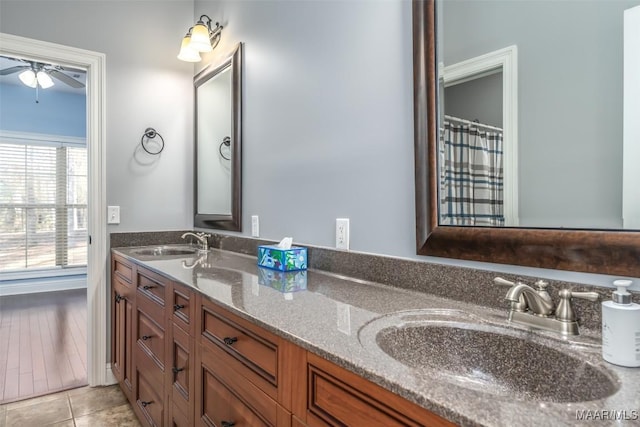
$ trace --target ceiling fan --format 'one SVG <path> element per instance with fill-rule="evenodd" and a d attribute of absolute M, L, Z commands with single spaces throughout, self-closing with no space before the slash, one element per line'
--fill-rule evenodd
<path fill-rule="evenodd" d="M 45 89 L 54 85 L 52 77 L 73 88 L 85 88 L 84 83 L 65 73 L 62 71 L 77 71 L 72 69 L 67 69 L 60 66 L 15 58 L 6 58 L 21 62 L 22 64 L 0 70 L 0 76 L 3 76 L 15 73 L 20 72 L 19 77 L 23 84 L 33 88 L 40 87 Z"/>

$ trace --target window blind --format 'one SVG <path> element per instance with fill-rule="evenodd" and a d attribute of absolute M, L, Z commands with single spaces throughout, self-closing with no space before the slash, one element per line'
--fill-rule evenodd
<path fill-rule="evenodd" d="M 60 268 L 86 265 L 87 259 L 87 151 L 85 145 L 27 138 L 21 142 L 0 140 L 0 272 L 35 269 Z"/>

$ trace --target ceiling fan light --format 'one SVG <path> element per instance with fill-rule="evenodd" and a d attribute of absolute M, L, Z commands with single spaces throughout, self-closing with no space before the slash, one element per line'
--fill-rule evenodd
<path fill-rule="evenodd" d="M 191 37 L 188 35 L 183 38 L 180 51 L 177 58 L 183 61 L 190 62 L 197 62 L 201 61 L 201 56 L 200 58 L 199 52 L 190 47 Z"/>
<path fill-rule="evenodd" d="M 55 84 L 51 78 L 47 73 L 43 71 L 39 71 L 36 76 L 38 84 L 44 89 L 46 89 L 51 87 Z"/>
<path fill-rule="evenodd" d="M 192 31 L 189 46 L 190 48 L 199 52 L 211 52 L 213 49 L 211 45 L 209 30 L 207 26 L 202 21 L 198 21 L 194 27 Z"/>
<path fill-rule="evenodd" d="M 35 72 L 33 70 L 29 69 L 30 70 L 26 70 L 19 74 L 19 78 L 22 82 L 24 84 L 29 87 L 34 88 L 36 87 L 38 82 L 37 79 Z"/>

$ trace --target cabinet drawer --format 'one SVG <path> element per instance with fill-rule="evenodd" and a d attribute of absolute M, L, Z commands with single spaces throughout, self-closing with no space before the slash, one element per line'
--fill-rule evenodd
<path fill-rule="evenodd" d="M 223 426 L 224 425 L 233 425 L 237 427 L 245 426 L 249 427 L 268 426 L 275 426 L 275 414 L 277 410 L 275 402 L 271 401 L 272 411 L 268 411 L 274 414 L 270 421 L 266 418 L 264 413 L 254 410 L 243 402 L 237 393 L 232 392 L 226 384 L 220 380 L 220 378 L 209 369 L 203 368 L 202 377 L 202 385 L 203 389 L 201 414 L 199 414 L 200 421 L 205 425 Z M 265 395 L 264 399 L 268 399 Z"/>
<path fill-rule="evenodd" d="M 151 357 L 158 367 L 164 370 L 165 352 L 165 331 L 161 324 L 156 321 L 153 317 L 149 315 L 143 307 L 139 305 L 137 309 L 136 328 L 136 334 L 135 338 L 137 345 Z"/>
<path fill-rule="evenodd" d="M 256 413 L 260 414 L 267 424 L 275 425 L 278 415 L 276 401 L 262 391 L 260 387 L 252 382 L 240 372 L 236 370 L 234 365 L 227 363 L 231 358 L 217 346 L 206 345 L 202 345 L 200 349 L 201 370 L 200 374 L 204 385 L 207 377 L 212 376 L 216 378 L 216 382 L 222 383 L 237 395 L 242 397 L 244 405 L 250 408 Z"/>
<path fill-rule="evenodd" d="M 265 331 L 237 317 L 223 311 L 203 298 L 202 309 L 202 321 L 201 332 L 203 342 L 213 343 L 256 375 L 273 387 L 277 387 L 278 367 L 278 338 Z"/>
<path fill-rule="evenodd" d="M 113 290 L 116 295 L 120 295 L 121 297 L 126 298 L 132 301 L 135 293 L 135 287 L 130 283 L 126 282 L 123 278 L 119 276 L 114 274 L 111 281 Z M 119 298 L 118 301 L 113 302 L 119 302 Z"/>
<path fill-rule="evenodd" d="M 193 424 L 188 416 L 186 415 L 179 409 L 174 405 L 170 407 L 169 424 L 170 427 L 192 427 Z M 168 404 L 172 404 L 169 401 Z"/>
<path fill-rule="evenodd" d="M 164 308 L 166 296 L 166 288 L 170 281 L 168 279 L 148 270 L 138 267 L 136 271 L 137 281 L 137 286 L 139 294 L 153 301 L 160 306 Z"/>
<path fill-rule="evenodd" d="M 133 265 L 127 261 L 123 258 L 117 255 L 113 255 L 112 260 L 112 271 L 114 277 L 119 277 L 123 280 L 129 283 L 132 283 L 133 277 Z"/>
<path fill-rule="evenodd" d="M 148 377 L 145 371 L 137 370 L 137 388 L 135 408 L 141 420 L 146 420 L 149 425 L 154 426 L 163 426 L 164 410 L 162 397 L 161 391 L 162 389 L 158 387 L 155 381 Z"/>
<path fill-rule="evenodd" d="M 358 376 L 314 355 L 309 353 L 307 365 L 307 381 L 306 402 L 307 422 L 308 426 L 343 425 L 357 426 L 362 425 L 374 427 L 409 426 L 451 427 L 455 425 L 440 417 Z"/>
<path fill-rule="evenodd" d="M 171 320 L 192 336 L 195 332 L 195 324 L 194 319 L 195 307 L 193 295 L 191 291 L 188 287 L 175 283 L 173 283 L 171 288 L 169 305 L 169 309 L 171 313 Z"/>

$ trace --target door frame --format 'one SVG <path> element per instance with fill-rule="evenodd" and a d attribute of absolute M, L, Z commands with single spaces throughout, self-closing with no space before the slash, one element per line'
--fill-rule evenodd
<path fill-rule="evenodd" d="M 106 385 L 115 382 L 107 360 L 107 307 L 108 303 L 107 274 L 108 269 L 107 254 L 108 247 L 106 221 L 106 152 L 105 71 L 106 56 L 101 53 L 13 35 L 0 32 L 0 52 L 21 58 L 53 63 L 87 70 L 87 118 L 88 180 L 88 232 L 89 238 L 87 262 L 87 378 L 90 386 Z"/>
<path fill-rule="evenodd" d="M 503 188 L 505 227 L 517 227 L 519 223 L 518 180 L 518 52 L 517 45 L 513 45 L 494 51 L 447 66 L 441 66 L 444 88 L 467 82 L 496 73 L 502 72 L 502 103 L 503 115 L 502 120 L 503 136 L 504 190 Z"/>

